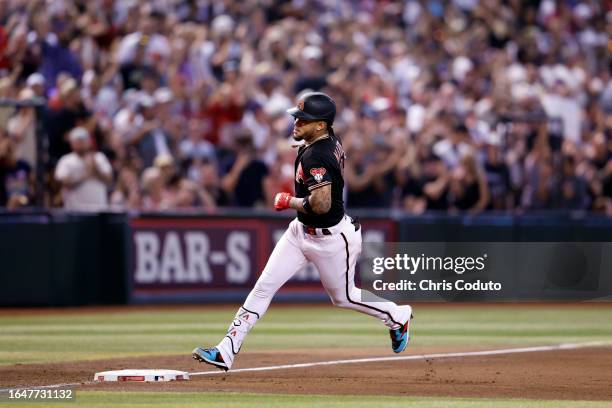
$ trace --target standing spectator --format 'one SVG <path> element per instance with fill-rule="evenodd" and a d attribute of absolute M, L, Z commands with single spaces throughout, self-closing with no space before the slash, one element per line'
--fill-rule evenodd
<path fill-rule="evenodd" d="M 36 165 L 36 128 L 35 117 L 36 115 L 34 107 L 20 107 L 16 115 L 9 119 L 7 126 L 7 130 L 10 136 L 14 141 L 17 158 L 26 162 L 33 169 Z M 35 94 L 30 88 L 24 88 L 19 95 L 19 101 L 25 101 L 34 98 Z"/>
<path fill-rule="evenodd" d="M 216 164 L 212 162 L 203 162 L 200 167 L 199 186 L 202 193 L 210 197 L 210 207 L 211 209 L 217 206 L 227 206 L 231 203 L 230 198 L 223 188 L 221 186 L 221 182 Z"/>
<path fill-rule="evenodd" d="M 557 206 L 562 209 L 577 210 L 585 209 L 589 204 L 586 182 L 583 177 L 576 175 L 576 162 L 574 156 L 567 156 L 563 158 L 560 185 L 560 196 Z"/>
<path fill-rule="evenodd" d="M 164 130 L 163 125 L 157 117 L 156 102 L 153 98 L 147 95 L 142 95 L 140 102 L 139 101 L 140 114 L 142 118 L 141 124 L 138 128 L 134 129 L 132 133 L 128 138 L 128 144 L 135 146 L 143 162 L 145 167 L 151 167 L 154 163 L 156 157 L 163 155 L 172 156 L 171 151 L 171 139 L 169 134 Z"/>
<path fill-rule="evenodd" d="M 479 213 L 486 209 L 489 202 L 489 190 L 484 172 L 473 155 L 466 155 L 461 159 L 459 164 L 453 172 L 451 176 L 450 191 L 452 208 L 469 212 L 475 214 Z"/>
<path fill-rule="evenodd" d="M 511 189 L 510 171 L 503 159 L 503 151 L 497 143 L 491 142 L 485 145 L 485 158 L 484 169 L 490 194 L 490 201 L 488 209 L 497 210 L 509 209 L 513 208 L 513 203 Z"/>
<path fill-rule="evenodd" d="M 40 70 L 45 79 L 47 84 L 54 84 L 58 75 L 62 72 L 67 72 L 74 78 L 81 78 L 82 72 L 82 67 L 77 57 L 70 47 L 70 42 L 74 35 L 74 28 L 70 19 L 67 15 L 56 15 L 51 18 L 51 31 L 45 38 L 41 39 L 42 59 Z"/>
<path fill-rule="evenodd" d="M 265 204 L 264 184 L 268 174 L 268 168 L 262 161 L 257 158 L 251 134 L 247 130 L 243 130 L 235 136 L 235 149 L 236 153 L 230 164 L 225 166 L 226 174 L 222 179 L 221 185 L 225 192 L 233 197 L 233 205 L 241 207 L 249 207 Z"/>
<path fill-rule="evenodd" d="M 430 152 L 424 159 L 422 174 L 418 173 L 412 175 L 402 189 L 402 197 L 405 208 L 414 212 L 420 213 L 424 208 L 429 211 L 436 211 L 447 210 L 449 206 L 448 198 L 449 186 L 449 177 L 448 170 L 442 160 L 434 154 Z"/>
<path fill-rule="evenodd" d="M 73 78 L 67 78 L 61 84 L 59 91 L 61 106 L 57 109 L 50 110 L 46 123 L 49 140 L 49 153 L 54 164 L 61 157 L 69 153 L 71 149 L 71 144 L 68 139 L 68 132 L 75 127 L 84 127 L 89 133 L 95 128 L 95 119 L 82 102 L 77 83 Z"/>
<path fill-rule="evenodd" d="M 55 172 L 55 177 L 62 185 L 62 196 L 65 208 L 70 210 L 91 211 L 105 210 L 108 206 L 107 187 L 112 180 L 112 168 L 107 158 L 101 153 L 92 150 L 90 134 L 85 128 L 77 127 L 70 132 L 69 137 L 72 152 L 62 157 L 58 163 Z"/>
<path fill-rule="evenodd" d="M 452 169 L 459 165 L 461 158 L 472 152 L 468 130 L 466 126 L 462 124 L 456 124 L 450 134 L 450 138 L 443 139 L 436 143 L 433 148 L 433 152 L 445 162 L 446 166 Z"/>

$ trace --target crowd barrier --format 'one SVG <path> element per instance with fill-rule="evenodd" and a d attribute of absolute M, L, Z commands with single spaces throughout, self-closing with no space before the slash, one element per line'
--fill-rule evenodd
<path fill-rule="evenodd" d="M 290 220 L 289 214 L 255 210 L 227 210 L 213 214 L 193 213 L 69 213 L 57 211 L 0 212 L 0 306 L 61 306 L 105 304 L 171 302 L 239 302 L 244 298 L 256 280 L 276 242 L 281 236 Z M 364 242 L 526 242 L 543 241 L 612 242 L 612 219 L 590 214 L 551 213 L 522 215 L 489 214 L 476 216 L 437 214 L 411 216 L 391 211 L 355 211 L 350 212 L 361 219 Z M 310 264 L 288 282 L 278 294 L 277 300 L 302 302 L 325 300 L 326 296 L 319 282 L 317 271 Z M 608 274 L 584 277 L 600 291 L 612 280 L 612 270 Z M 570 299 L 581 298 L 584 293 L 584 283 L 576 282 L 575 286 L 558 295 Z"/>

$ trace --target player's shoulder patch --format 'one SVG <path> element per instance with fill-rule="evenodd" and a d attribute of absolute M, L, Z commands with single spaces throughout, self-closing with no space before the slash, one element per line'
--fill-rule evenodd
<path fill-rule="evenodd" d="M 310 169 L 310 173 L 315 179 L 317 183 L 320 183 L 323 179 L 323 177 L 326 173 L 327 172 L 325 168 L 324 167 L 320 167 L 318 168 L 314 168 Z"/>

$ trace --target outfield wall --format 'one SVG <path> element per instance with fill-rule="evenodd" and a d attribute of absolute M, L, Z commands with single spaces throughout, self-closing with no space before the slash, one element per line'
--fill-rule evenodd
<path fill-rule="evenodd" d="M 60 211 L 0 213 L 0 306 L 52 306 L 105 304 L 171 302 L 238 302 L 244 299 L 263 267 L 275 243 L 279 239 L 290 219 L 287 215 L 265 211 L 229 210 L 212 214 L 190 213 L 172 214 L 124 213 L 78 214 Z M 503 215 L 455 216 L 436 214 L 412 216 L 386 211 L 375 212 L 351 211 L 361 219 L 364 242 L 521 242 L 544 241 L 612 242 L 612 219 L 592 215 L 561 213 L 534 214 L 518 216 Z M 546 299 L 592 299 L 612 294 L 612 271 L 591 272 Z M 277 299 L 285 301 L 315 301 L 327 299 L 314 268 L 309 266 L 298 273 L 278 294 Z"/>

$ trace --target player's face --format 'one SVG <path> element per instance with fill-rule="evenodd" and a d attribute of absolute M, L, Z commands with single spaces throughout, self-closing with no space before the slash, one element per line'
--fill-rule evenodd
<path fill-rule="evenodd" d="M 315 132 L 317 128 L 318 121 L 309 121 L 301 119 L 296 118 L 294 121 L 293 139 L 298 141 L 305 140 L 307 141 L 313 137 Z"/>

